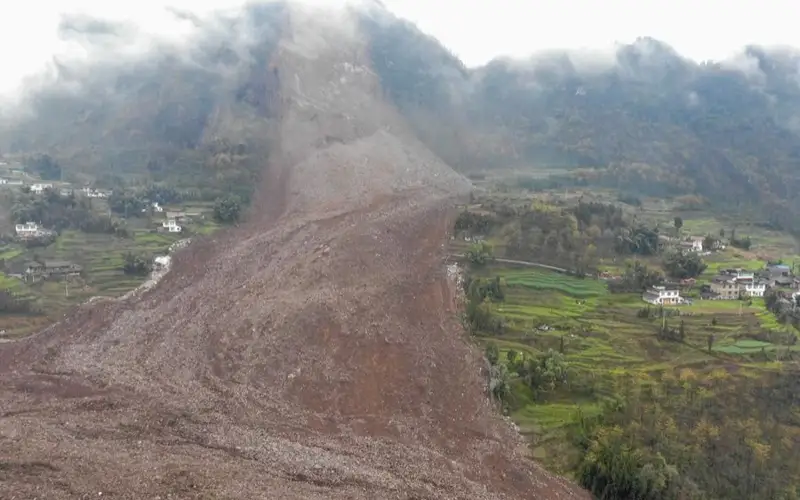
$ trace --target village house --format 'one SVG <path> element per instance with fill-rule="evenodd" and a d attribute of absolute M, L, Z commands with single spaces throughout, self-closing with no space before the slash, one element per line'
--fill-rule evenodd
<path fill-rule="evenodd" d="M 187 215 L 185 212 L 179 211 L 165 211 L 165 216 L 168 220 L 171 219 L 178 223 L 186 221 Z"/>
<path fill-rule="evenodd" d="M 755 278 L 744 278 L 736 280 L 739 287 L 740 294 L 746 297 L 764 297 L 766 290 L 766 282 Z"/>
<path fill-rule="evenodd" d="M 680 247 L 685 250 L 698 253 L 703 252 L 703 242 L 704 238 L 700 237 L 691 237 L 686 240 L 679 243 Z"/>
<path fill-rule="evenodd" d="M 35 279 L 36 277 L 45 278 L 69 276 L 80 274 L 82 267 L 69 261 L 63 261 L 54 260 L 39 262 L 33 261 L 27 264 L 26 275 Z"/>
<path fill-rule="evenodd" d="M 168 219 L 162 222 L 162 228 L 167 229 L 168 232 L 173 233 L 178 233 L 182 231 L 182 227 L 177 223 L 175 219 Z"/>
<path fill-rule="evenodd" d="M 795 281 L 790 266 L 783 264 L 771 264 L 766 266 L 766 268 L 763 272 L 762 275 L 770 286 L 781 287 L 792 287 Z"/>
<path fill-rule="evenodd" d="M 30 186 L 31 193 L 32 192 L 36 194 L 41 194 L 47 189 L 51 189 L 53 188 L 53 184 L 49 183 L 36 183 Z"/>
<path fill-rule="evenodd" d="M 152 205 L 153 211 L 156 212 L 160 213 L 164 211 L 163 207 L 157 202 L 153 202 Z"/>
<path fill-rule="evenodd" d="M 711 280 L 710 287 L 711 295 L 706 298 L 724 300 L 734 300 L 739 298 L 739 287 L 735 276 L 727 274 L 721 274 L 716 276 Z"/>
<path fill-rule="evenodd" d="M 740 269 L 728 269 L 723 271 L 718 275 L 713 278 L 710 284 L 710 293 L 705 297 L 710 299 L 725 300 L 735 300 L 741 297 L 763 297 L 766 291 L 767 282 L 756 277 L 753 272 Z"/>
<path fill-rule="evenodd" d="M 15 224 L 15 231 L 17 236 L 24 239 L 36 237 L 43 233 L 43 231 L 37 223 L 33 222 L 27 222 L 24 224 Z"/>
<path fill-rule="evenodd" d="M 108 198 L 111 193 L 106 191 L 96 189 L 89 187 L 85 187 L 81 190 L 85 196 L 89 198 Z"/>
<path fill-rule="evenodd" d="M 669 286 L 652 286 L 645 291 L 642 298 L 647 303 L 655 305 L 675 305 L 683 303 L 684 299 L 680 295 L 679 291 L 677 287 Z"/>

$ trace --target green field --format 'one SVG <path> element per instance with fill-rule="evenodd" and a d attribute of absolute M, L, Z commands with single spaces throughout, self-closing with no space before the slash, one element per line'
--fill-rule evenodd
<path fill-rule="evenodd" d="M 142 284 L 147 277 L 126 275 L 122 269 L 124 254 L 129 251 L 153 256 L 166 253 L 170 245 L 183 236 L 174 234 L 137 231 L 128 239 L 106 234 L 89 234 L 68 229 L 62 233 L 53 244 L 45 248 L 28 249 L 9 247 L 2 249 L 3 254 L 21 258 L 49 260 L 66 260 L 83 266 L 81 278 L 71 278 L 68 283 L 58 280 L 29 283 L 0 274 L 0 289 L 10 290 L 19 296 L 35 301 L 44 314 L 42 319 L 30 316 L 8 315 L 0 316 L 0 328 L 19 334 L 27 333 L 32 328 L 38 328 L 47 323 L 46 319 L 60 314 L 69 308 L 94 296 L 120 296 Z"/>
<path fill-rule="evenodd" d="M 772 353 L 784 347 L 749 337 L 766 331 L 785 332 L 787 327 L 780 325 L 759 299 L 750 305 L 739 301 L 695 301 L 693 305 L 679 307 L 680 315 L 666 318 L 668 326 L 677 327 L 682 320 L 686 333 L 685 343 L 661 340 L 656 335 L 663 321 L 659 318 L 640 318 L 637 313 L 646 305 L 638 294 L 610 294 L 603 281 L 579 278 L 553 272 L 492 265 L 473 272 L 476 277 L 502 277 L 505 299 L 492 305 L 492 310 L 506 321 L 503 335 L 479 336 L 481 343 L 497 342 L 503 361 L 510 350 L 529 356 L 559 349 L 563 340 L 565 358 L 571 368 L 570 388 L 537 399 L 522 381 L 516 380 L 510 403 L 510 415 L 531 440 L 533 454 L 555 470 L 565 470 L 570 457 L 564 438 L 565 429 L 579 408 L 585 415 L 596 413 L 602 401 L 613 394 L 611 381 L 624 374 L 632 374 L 645 379 L 653 374 L 685 368 L 705 370 L 721 364 L 748 367 L 763 361 L 762 352 Z M 710 333 L 715 337 L 713 350 L 708 353 L 707 340 Z"/>

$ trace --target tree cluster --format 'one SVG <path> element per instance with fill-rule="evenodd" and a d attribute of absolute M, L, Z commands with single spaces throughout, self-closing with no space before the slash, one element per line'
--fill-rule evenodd
<path fill-rule="evenodd" d="M 797 387 L 796 379 L 786 380 L 784 375 L 765 375 L 757 381 L 749 380 L 750 390 L 742 391 L 742 382 L 722 369 L 715 369 L 704 376 L 685 368 L 677 377 L 668 372 L 655 380 L 624 377 L 615 381 L 612 398 L 603 404 L 601 413 L 594 415 L 579 414 L 569 432 L 570 438 L 579 450 L 575 466 L 579 481 L 599 499 L 635 498 L 639 499 L 698 500 L 709 498 L 774 499 L 796 499 L 800 467 L 800 451 L 793 445 L 797 422 L 788 403 Z"/>
<path fill-rule="evenodd" d="M 465 252 L 465 256 L 469 263 L 476 266 L 482 266 L 490 262 L 493 258 L 493 249 L 486 241 L 481 241 L 476 243 L 471 244 Z"/>
<path fill-rule="evenodd" d="M 214 219 L 218 222 L 226 224 L 231 224 L 236 222 L 239 220 L 241 213 L 241 199 L 235 196 L 228 196 L 216 199 L 213 209 L 213 213 Z"/>
<path fill-rule="evenodd" d="M 696 278 L 706 270 L 707 266 L 701 257 L 696 252 L 686 252 L 681 250 L 677 250 L 669 253 L 664 257 L 663 266 L 666 271 L 672 278 L 679 279 Z"/>
<path fill-rule="evenodd" d="M 632 292 L 640 293 L 652 286 L 660 285 L 664 283 L 664 275 L 660 271 L 652 269 L 638 260 L 633 262 L 627 262 L 625 270 L 619 280 L 609 281 L 608 285 L 609 291 L 617 293 Z"/>
<path fill-rule="evenodd" d="M 57 161 L 47 154 L 39 154 L 30 157 L 25 160 L 25 166 L 44 180 L 60 180 L 62 176 L 62 167 Z"/>
<path fill-rule="evenodd" d="M 146 276 L 151 272 L 152 268 L 151 260 L 147 255 L 131 252 L 126 252 L 123 256 L 123 264 L 122 269 L 125 274 L 139 276 Z"/>
<path fill-rule="evenodd" d="M 59 232 L 67 228 L 77 229 L 90 233 L 107 233 L 124 235 L 125 231 L 123 226 L 118 222 L 106 216 L 95 213 L 92 209 L 91 200 L 77 197 L 71 194 L 64 196 L 53 190 L 47 190 L 41 195 L 21 192 L 15 195 L 12 203 L 11 212 L 13 221 L 17 223 L 24 223 L 30 221 L 39 223 L 46 228 Z"/>

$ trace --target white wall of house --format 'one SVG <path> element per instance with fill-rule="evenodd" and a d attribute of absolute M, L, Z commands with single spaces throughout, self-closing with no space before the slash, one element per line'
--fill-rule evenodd
<path fill-rule="evenodd" d="M 39 227 L 37 223 L 32 222 L 28 222 L 24 224 L 15 224 L 15 230 L 17 234 L 34 234 L 39 232 Z"/>

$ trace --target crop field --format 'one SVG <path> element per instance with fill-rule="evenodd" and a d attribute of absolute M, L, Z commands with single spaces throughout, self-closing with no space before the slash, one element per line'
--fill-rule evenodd
<path fill-rule="evenodd" d="M 489 277 L 500 276 L 505 296 L 503 301 L 493 303 L 493 311 L 504 319 L 506 327 L 503 335 L 479 336 L 482 343 L 493 341 L 498 345 L 502 360 L 513 350 L 519 355 L 534 357 L 549 350 L 562 349 L 571 371 L 570 388 L 538 399 L 521 380 L 514 381 L 510 416 L 532 441 L 532 454 L 557 471 L 566 465 L 563 461 L 568 446 L 562 443 L 565 428 L 579 408 L 586 415 L 597 411 L 602 400 L 612 395 L 612 381 L 621 374 L 635 374 L 644 378 L 657 373 L 687 368 L 703 370 L 718 366 L 749 366 L 774 359 L 763 359 L 764 352 L 773 357 L 775 352 L 788 348 L 750 337 L 766 331 L 788 332 L 764 307 L 763 301 L 695 301 L 693 305 L 678 307 L 679 314 L 664 317 L 639 317 L 646 305 L 638 294 L 610 294 L 603 281 L 579 278 L 554 272 L 491 265 L 474 272 L 475 276 Z M 675 329 L 683 322 L 686 336 L 684 343 L 659 339 L 657 335 L 663 323 Z M 708 353 L 708 334 L 714 334 L 713 349 Z"/>
<path fill-rule="evenodd" d="M 80 278 L 71 278 L 66 282 L 62 280 L 52 280 L 29 283 L 0 274 L 0 289 L 10 290 L 17 295 L 37 302 L 45 315 L 0 315 L 0 329 L 19 334 L 26 333 L 31 329 L 39 328 L 47 323 L 49 318 L 56 317 L 72 306 L 80 303 L 94 296 L 119 296 L 137 287 L 145 280 L 145 276 L 128 276 L 122 270 L 124 254 L 129 251 L 153 256 L 165 253 L 171 244 L 179 239 L 179 235 L 164 233 L 153 233 L 145 231 L 135 231 L 131 238 L 122 238 L 105 234 L 89 234 L 78 231 L 64 231 L 53 244 L 45 248 L 24 249 L 14 245 L 0 248 L 0 255 L 16 257 L 24 255 L 31 259 L 54 260 L 65 260 L 83 266 L 83 272 Z"/>

